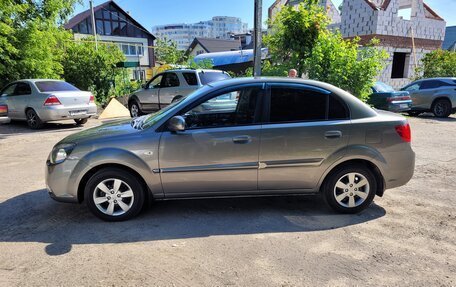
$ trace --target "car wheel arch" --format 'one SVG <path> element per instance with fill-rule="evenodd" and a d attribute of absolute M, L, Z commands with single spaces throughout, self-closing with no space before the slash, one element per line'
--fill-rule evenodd
<path fill-rule="evenodd" d="M 128 108 L 130 108 L 132 103 L 135 102 L 137 103 L 135 104 L 137 104 L 139 108 L 141 108 L 139 99 L 138 99 L 136 95 L 133 95 L 129 98 L 128 103 Z"/>
<path fill-rule="evenodd" d="M 445 100 L 449 102 L 450 104 L 451 105 L 452 105 L 452 101 L 451 101 L 449 96 L 447 95 L 440 95 L 436 97 L 432 102 L 431 107 L 431 111 L 432 109 L 433 108 L 435 103 L 439 100 Z"/>
<path fill-rule="evenodd" d="M 384 193 L 385 189 L 385 180 L 383 174 L 377 164 L 374 163 L 371 159 L 364 157 L 357 157 L 359 158 L 344 159 L 334 164 L 327 169 L 321 178 L 319 182 L 318 189 L 320 192 L 325 183 L 330 177 L 333 171 L 338 169 L 343 166 L 350 165 L 363 165 L 367 167 L 374 175 L 377 182 L 377 186 L 376 195 L 382 197 Z"/>

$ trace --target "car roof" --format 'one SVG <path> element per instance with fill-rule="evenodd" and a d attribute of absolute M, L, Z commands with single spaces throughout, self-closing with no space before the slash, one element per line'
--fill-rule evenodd
<path fill-rule="evenodd" d="M 221 70 L 209 69 L 198 69 L 184 68 L 180 68 L 178 69 L 172 69 L 164 71 L 161 73 L 172 72 L 225 72 Z"/>
<path fill-rule="evenodd" d="M 19 79 L 21 80 L 17 80 L 11 83 L 22 82 L 31 82 L 33 83 L 39 81 L 55 81 L 64 82 L 63 80 L 53 79 Z"/>
<path fill-rule="evenodd" d="M 335 94 L 342 98 L 346 104 L 350 106 L 351 114 L 353 119 L 359 118 L 363 118 L 376 115 L 376 112 L 372 110 L 369 106 L 348 92 L 341 89 L 330 84 L 313 80 L 307 80 L 299 78 L 275 77 L 245 77 L 241 78 L 234 78 L 213 82 L 207 85 L 214 88 L 223 88 L 237 85 L 248 84 L 276 83 L 281 84 L 298 84 L 310 86 L 325 90 Z"/>

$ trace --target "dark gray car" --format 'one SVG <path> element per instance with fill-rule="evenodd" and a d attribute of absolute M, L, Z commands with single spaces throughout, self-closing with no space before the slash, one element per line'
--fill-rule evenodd
<path fill-rule="evenodd" d="M 424 79 L 413 82 L 402 89 L 404 91 L 408 91 L 412 99 L 412 107 L 408 114 L 416 116 L 424 112 L 432 112 L 437 117 L 443 118 L 448 116 L 456 111 L 456 78 L 431 78 L 429 79 Z"/>
<path fill-rule="evenodd" d="M 65 138 L 54 147 L 47 161 L 46 180 L 50 196 L 59 201 L 80 203 L 84 201 L 96 216 L 109 221 L 125 220 L 138 214 L 148 199 L 162 200 L 197 197 L 295 195 L 323 194 L 331 208 L 344 213 L 355 213 L 367 208 L 375 196 L 382 196 L 385 190 L 406 184 L 413 175 L 415 155 L 411 148 L 410 126 L 404 117 L 388 112 L 376 111 L 343 90 L 321 82 L 282 78 L 240 78 L 210 84 L 156 113 L 129 121 L 119 121 L 83 131 Z"/>

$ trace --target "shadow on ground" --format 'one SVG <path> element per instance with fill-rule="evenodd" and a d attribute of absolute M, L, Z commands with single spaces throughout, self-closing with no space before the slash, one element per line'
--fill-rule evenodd
<path fill-rule="evenodd" d="M 429 120 L 432 120 L 442 122 L 456 122 L 455 114 L 451 115 L 447 118 L 440 118 L 436 117 L 431 113 L 424 113 L 414 117 L 417 118 Z"/>
<path fill-rule="evenodd" d="M 358 224 L 376 219 L 385 215 L 385 210 L 381 207 L 373 204 L 365 211 L 356 215 L 343 215 L 330 212 L 319 197 L 283 197 L 194 200 L 157 202 L 137 218 L 126 222 L 110 223 L 101 221 L 92 215 L 84 205 L 57 203 L 50 199 L 45 190 L 38 190 L 12 198 L 0 203 L 0 242 L 35 242 L 50 243 L 45 248 L 48 255 L 60 255 L 69 252 L 74 244 L 96 244 L 133 242 L 204 237 L 208 236 L 271 233 L 294 232 L 307 232 L 334 229 Z"/>
<path fill-rule="evenodd" d="M 82 129 L 84 126 L 79 126 L 74 123 L 69 121 L 65 122 L 59 122 L 45 123 L 43 128 L 36 130 L 30 129 L 25 121 L 13 121 L 8 124 L 4 124 L 0 125 L 0 137 L 5 137 L 14 135 L 27 134 L 39 133 L 52 131 L 53 132 L 65 132 L 71 130 L 77 131 Z"/>

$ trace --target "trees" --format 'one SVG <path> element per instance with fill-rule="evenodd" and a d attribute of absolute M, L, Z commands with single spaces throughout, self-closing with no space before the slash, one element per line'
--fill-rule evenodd
<path fill-rule="evenodd" d="M 59 78 L 62 72 L 62 67 L 60 63 L 63 53 L 64 42 L 72 35 L 59 26 L 70 15 L 77 0 L 49 0 L 45 1 L 19 0 L 4 0 L 0 2 L 0 87 L 11 81 L 21 78 L 37 77 L 46 78 Z"/>
<path fill-rule="evenodd" d="M 104 44 L 99 44 L 96 51 L 94 44 L 90 39 L 85 40 L 68 44 L 62 60 L 63 72 L 63 76 L 65 80 L 84 90 L 89 90 L 93 92 L 98 102 L 105 102 L 109 97 L 113 87 L 116 78 L 121 78 L 122 74 L 121 69 L 116 67 L 117 63 L 125 61 L 125 56 L 116 45 Z"/>
<path fill-rule="evenodd" d="M 271 23 L 272 34 L 266 37 L 265 41 L 271 55 L 271 59 L 265 62 L 263 70 L 265 75 L 285 76 L 289 68 L 297 69 L 299 74 L 304 73 L 313 79 L 327 82 L 342 88 L 365 100 L 370 93 L 370 87 L 373 83 L 376 76 L 380 71 L 387 56 L 386 52 L 375 47 L 375 40 L 368 45 L 360 48 L 359 39 L 349 40 L 344 40 L 339 32 L 328 31 L 329 20 L 324 10 L 311 0 L 307 0 L 296 8 L 285 6 Z"/>
<path fill-rule="evenodd" d="M 165 38 L 166 39 L 157 39 L 155 46 L 155 54 L 157 61 L 162 63 L 165 64 L 179 64 L 184 62 L 185 61 L 184 56 L 184 51 L 181 51 L 177 49 L 177 44 L 173 41 L 169 39 Z"/>
<path fill-rule="evenodd" d="M 421 60 L 422 64 L 417 71 L 417 78 L 447 77 L 456 77 L 456 52 L 449 51 L 443 50 L 436 50 L 425 55 L 423 59 Z"/>

